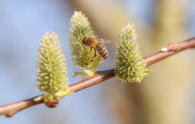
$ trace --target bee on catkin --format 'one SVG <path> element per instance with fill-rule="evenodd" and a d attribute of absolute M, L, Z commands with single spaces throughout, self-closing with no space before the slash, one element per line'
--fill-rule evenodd
<path fill-rule="evenodd" d="M 93 47 L 90 47 L 84 43 L 83 44 L 83 39 L 87 38 L 84 41 L 87 41 L 88 37 L 95 36 L 95 35 L 94 31 L 93 31 L 89 21 L 88 22 L 88 18 L 81 12 L 77 11 L 76 10 L 71 18 L 70 29 L 69 39 L 71 51 L 72 60 L 74 64 L 79 66 L 80 67 L 84 69 L 80 71 L 73 71 L 74 75 L 75 76 L 79 75 L 88 76 L 93 76 L 97 73 L 95 72 L 97 67 L 98 66 L 102 63 L 103 59 L 104 58 L 102 57 L 107 58 L 106 51 L 106 53 L 102 52 L 102 49 L 103 44 L 100 42 L 101 44 L 98 43 L 98 46 L 95 41 L 95 45 L 94 43 Z M 97 52 L 98 54 L 95 53 Z M 103 50 L 104 50 L 105 48 Z"/>
<path fill-rule="evenodd" d="M 103 39 L 98 38 L 94 36 L 89 36 L 91 37 L 84 37 L 83 40 L 83 44 L 90 47 L 95 50 L 95 55 L 96 57 L 96 52 L 98 52 L 101 57 L 105 59 L 107 59 L 108 55 L 108 52 L 105 46 L 104 47 L 104 43 Z"/>

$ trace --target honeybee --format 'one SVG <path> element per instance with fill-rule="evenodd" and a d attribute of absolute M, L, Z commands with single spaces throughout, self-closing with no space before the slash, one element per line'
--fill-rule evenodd
<path fill-rule="evenodd" d="M 95 57 L 96 55 L 96 50 L 102 58 L 106 59 L 108 56 L 108 52 L 105 46 L 104 47 L 104 43 L 103 39 L 98 38 L 94 36 L 90 36 L 88 37 L 84 37 L 83 40 L 83 44 L 86 44 L 84 45 L 89 46 L 95 50 Z"/>

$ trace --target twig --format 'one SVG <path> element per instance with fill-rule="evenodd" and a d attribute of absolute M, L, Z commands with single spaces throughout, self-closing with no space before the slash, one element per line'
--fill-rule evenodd
<path fill-rule="evenodd" d="M 186 49 L 195 48 L 195 38 L 193 38 L 177 43 L 175 43 L 169 44 L 163 48 L 162 49 L 161 51 L 154 54 L 150 56 L 144 58 L 144 60 L 147 66 L 148 66 L 168 57 L 182 51 Z M 97 84 L 102 82 L 103 81 L 108 79 L 114 77 L 114 69 L 109 69 L 111 70 L 107 70 L 99 72 L 100 73 L 94 76 L 78 82 L 72 85 L 70 85 L 70 89 L 68 89 L 72 92 L 77 92 L 86 88 Z M 0 106 L 0 115 L 4 115 L 7 117 L 11 117 L 16 113 L 24 109 L 43 103 L 43 100 L 35 101 L 34 99 L 39 97 L 41 96 L 39 96 L 24 100 L 14 103 L 2 106 Z"/>

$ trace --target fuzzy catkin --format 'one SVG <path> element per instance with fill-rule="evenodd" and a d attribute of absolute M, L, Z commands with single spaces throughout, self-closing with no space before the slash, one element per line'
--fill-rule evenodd
<path fill-rule="evenodd" d="M 102 60 L 99 54 L 96 54 L 95 56 L 95 50 L 91 48 L 90 47 L 83 44 L 83 38 L 85 37 L 89 37 L 94 35 L 94 33 L 86 16 L 81 12 L 75 11 L 71 19 L 71 25 L 70 29 L 69 40 L 71 48 L 72 60 L 74 63 L 74 64 L 84 68 L 88 70 L 90 70 L 94 71 L 98 65 L 99 65 L 101 60 Z"/>
<path fill-rule="evenodd" d="M 145 66 L 146 66 L 142 57 L 137 47 L 136 46 L 136 35 L 135 28 L 133 24 L 127 24 L 121 31 L 119 38 L 119 45 L 116 51 L 114 66 L 115 73 L 118 78 L 125 82 L 140 82 L 142 81 L 144 76 L 149 72 L 146 68 Z"/>
<path fill-rule="evenodd" d="M 48 32 L 44 35 L 43 35 L 39 46 L 38 57 L 38 61 L 37 65 L 38 67 L 37 72 L 38 78 L 37 76 L 37 81 L 39 82 L 37 85 L 38 89 L 43 92 L 43 94 L 44 102 L 48 102 L 50 101 L 59 99 L 61 97 L 65 96 L 69 94 L 69 92 L 67 92 L 68 87 L 67 76 L 67 72 L 65 62 L 65 58 L 60 46 L 57 35 L 53 32 L 49 33 Z"/>

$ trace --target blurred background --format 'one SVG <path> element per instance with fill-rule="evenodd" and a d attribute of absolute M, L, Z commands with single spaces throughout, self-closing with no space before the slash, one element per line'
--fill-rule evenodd
<path fill-rule="evenodd" d="M 97 70 L 111 69 L 114 66 L 109 63 L 113 63 L 114 51 L 117 45 L 117 40 L 121 27 L 130 22 L 135 23 L 138 35 L 140 49 L 144 57 L 157 51 L 163 46 L 170 42 L 180 41 L 194 36 L 195 32 L 195 0 L 0 0 L 0 95 L 0 105 L 11 103 L 41 94 L 36 87 L 36 59 L 38 46 L 42 35 L 48 31 L 53 31 L 57 33 L 64 52 L 66 56 L 68 68 L 68 74 L 70 85 L 80 80 L 73 77 L 72 70 L 77 69 L 72 64 L 69 52 L 68 34 L 70 25 L 69 21 L 72 15 L 75 10 L 80 10 L 88 16 L 93 28 L 98 36 L 112 41 L 111 44 L 105 45 L 108 47 L 110 56 Z M 59 105 L 54 109 L 48 109 L 43 105 L 39 105 L 20 112 L 12 118 L 8 119 L 2 116 L 0 118 L 0 124 L 194 124 L 195 122 L 195 79 L 194 74 L 195 50 L 187 51 L 162 61 L 149 67 L 153 72 L 147 76 L 141 84 L 124 84 L 116 78 L 111 79 L 105 82 L 81 91 L 65 98 L 61 100 Z"/>

